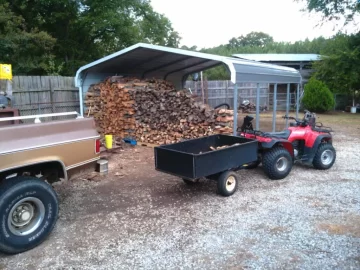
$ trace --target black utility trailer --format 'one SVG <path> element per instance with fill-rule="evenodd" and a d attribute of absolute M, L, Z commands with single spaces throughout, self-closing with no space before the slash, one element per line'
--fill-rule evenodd
<path fill-rule="evenodd" d="M 226 135 L 214 135 L 209 136 L 185 141 L 173 144 L 159 146 L 154 148 L 155 160 L 155 166 L 157 170 L 180 177 L 188 184 L 192 184 L 196 182 L 201 178 L 207 178 L 217 180 L 219 193 L 224 196 L 230 196 L 236 191 L 238 183 L 238 176 L 233 172 L 242 168 L 248 164 L 258 161 L 258 140 Z M 218 147 L 226 147 L 220 149 Z"/>

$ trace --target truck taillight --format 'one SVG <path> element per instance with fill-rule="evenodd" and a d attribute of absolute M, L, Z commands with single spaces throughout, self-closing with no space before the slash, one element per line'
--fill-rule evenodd
<path fill-rule="evenodd" d="M 95 152 L 96 154 L 100 153 L 100 145 L 101 147 L 100 139 L 97 139 L 95 142 Z"/>

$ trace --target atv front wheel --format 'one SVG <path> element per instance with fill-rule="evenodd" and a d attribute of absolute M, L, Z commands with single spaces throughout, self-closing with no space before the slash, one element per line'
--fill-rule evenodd
<path fill-rule="evenodd" d="M 321 170 L 325 170 L 331 168 L 333 165 L 336 159 L 336 152 L 334 148 L 331 144 L 327 143 L 323 143 L 322 145 L 321 143 L 317 151 L 313 160 L 313 166 L 317 169 Z"/>
<path fill-rule="evenodd" d="M 292 168 L 293 163 L 292 158 L 290 154 L 285 148 L 279 147 L 275 147 L 269 151 L 264 154 L 262 162 L 264 171 L 269 178 L 273 180 L 277 180 L 285 178 L 290 172 Z"/>

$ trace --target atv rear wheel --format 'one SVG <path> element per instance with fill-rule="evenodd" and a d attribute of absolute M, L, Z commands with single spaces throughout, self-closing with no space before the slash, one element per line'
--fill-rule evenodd
<path fill-rule="evenodd" d="M 325 170 L 331 168 L 333 165 L 336 159 L 336 152 L 334 148 L 331 144 L 327 143 L 323 143 L 322 145 L 321 143 L 317 151 L 313 160 L 313 166 L 317 169 L 321 170 Z"/>
<path fill-rule="evenodd" d="M 275 147 L 269 151 L 264 154 L 262 162 L 263 164 L 264 171 L 269 178 L 273 180 L 277 180 L 285 178 L 290 172 L 292 168 L 293 163 L 292 158 L 290 154 L 285 148 L 279 147 Z"/>

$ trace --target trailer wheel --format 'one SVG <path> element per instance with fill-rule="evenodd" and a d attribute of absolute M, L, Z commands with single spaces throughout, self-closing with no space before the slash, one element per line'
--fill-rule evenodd
<path fill-rule="evenodd" d="M 217 182 L 218 193 L 221 195 L 226 197 L 229 196 L 233 195 L 236 191 L 238 186 L 238 177 L 236 173 L 232 171 L 226 171 L 221 174 L 218 179 Z"/>
<path fill-rule="evenodd" d="M 285 178 L 290 172 L 292 168 L 293 163 L 292 158 L 290 154 L 285 148 L 279 147 L 275 147 L 269 151 L 264 154 L 262 162 L 263 164 L 264 171 L 269 178 L 273 180 L 277 180 Z"/>
<path fill-rule="evenodd" d="M 183 178 L 184 183 L 190 186 L 193 185 L 195 185 L 199 183 L 199 179 L 197 179 L 194 181 L 193 181 Z"/>
<path fill-rule="evenodd" d="M 50 185 L 43 181 L 34 177 L 20 176 L 22 177 L 15 177 L 10 179 L 0 186 L 0 251 L 5 253 L 12 254 L 20 253 L 33 248 L 42 243 L 54 228 L 58 214 L 58 202 L 56 194 Z"/>

